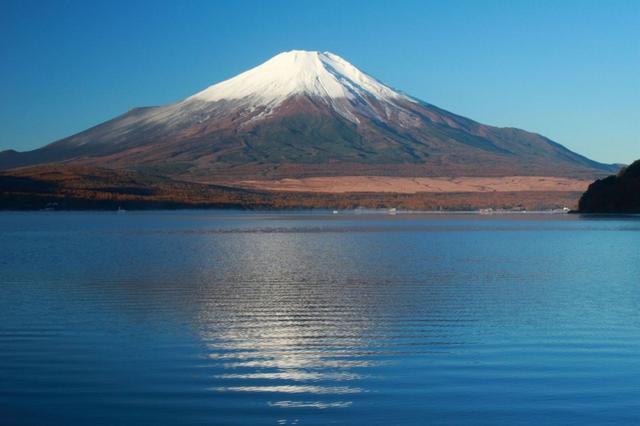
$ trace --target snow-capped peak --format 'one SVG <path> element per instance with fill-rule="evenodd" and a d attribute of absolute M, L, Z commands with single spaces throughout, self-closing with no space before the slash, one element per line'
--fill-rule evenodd
<path fill-rule="evenodd" d="M 260 65 L 223 82 L 213 85 L 188 99 L 209 102 L 224 100 L 250 99 L 251 101 L 273 106 L 291 96 L 302 94 L 331 100 L 344 99 L 354 100 L 356 99 L 375 98 L 382 101 L 392 101 L 396 99 L 412 100 L 406 96 L 381 83 L 374 78 L 364 73 L 338 55 L 328 52 L 293 50 L 277 55 Z"/>

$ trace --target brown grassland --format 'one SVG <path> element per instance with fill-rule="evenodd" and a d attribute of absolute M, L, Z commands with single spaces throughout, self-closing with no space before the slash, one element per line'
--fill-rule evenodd
<path fill-rule="evenodd" d="M 405 178 L 351 177 L 335 180 L 292 180 L 287 184 L 277 183 L 261 184 L 243 182 L 241 186 L 226 184 L 209 184 L 179 181 L 164 177 L 119 170 L 74 166 L 47 165 L 0 172 L 0 210 L 30 210 L 47 208 L 68 209 L 164 209 L 187 208 L 298 209 L 324 208 L 333 209 L 374 208 L 393 208 L 413 210 L 471 210 L 483 208 L 522 208 L 530 210 L 540 210 L 567 207 L 574 208 L 586 185 L 581 181 L 569 179 L 540 177 L 511 177 L 511 181 L 483 180 L 466 178 L 456 179 L 432 178 Z"/>

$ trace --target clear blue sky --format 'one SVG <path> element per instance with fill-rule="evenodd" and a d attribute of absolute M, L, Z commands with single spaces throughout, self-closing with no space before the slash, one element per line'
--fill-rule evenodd
<path fill-rule="evenodd" d="M 517 127 L 541 133 L 580 153 L 604 162 L 629 162 L 640 157 L 640 1 L 360 1 L 174 1 L 56 1 L 0 0 L 0 149 L 30 150 L 118 115 L 133 107 L 173 102 L 260 63 L 279 52 L 294 49 L 332 51 L 386 83 L 433 104 L 487 124 Z"/>

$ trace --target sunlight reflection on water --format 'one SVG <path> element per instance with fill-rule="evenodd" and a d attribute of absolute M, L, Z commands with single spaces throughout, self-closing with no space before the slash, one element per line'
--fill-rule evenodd
<path fill-rule="evenodd" d="M 4 215 L 0 224 L 2 255 L 0 259 L 0 382 L 0 406 L 9 407 L 12 424 L 40 424 L 44 418 L 67 424 L 272 424 L 276 423 L 471 424 L 480 417 L 493 424 L 635 423 L 640 420 L 635 410 L 640 382 L 640 262 L 640 226 L 635 218 L 586 219 L 575 217 L 380 216 L 341 216 L 189 212 L 184 213 Z"/>

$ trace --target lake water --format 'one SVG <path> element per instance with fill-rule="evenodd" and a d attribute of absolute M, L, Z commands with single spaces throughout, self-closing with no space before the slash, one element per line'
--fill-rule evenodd
<path fill-rule="evenodd" d="M 313 213 L 171 212 L 133 213 L 52 213 L 0 213 L 0 425 L 175 425 L 444 424 L 531 425 L 640 424 L 640 217 L 588 218 L 570 215 L 329 215 Z"/>

